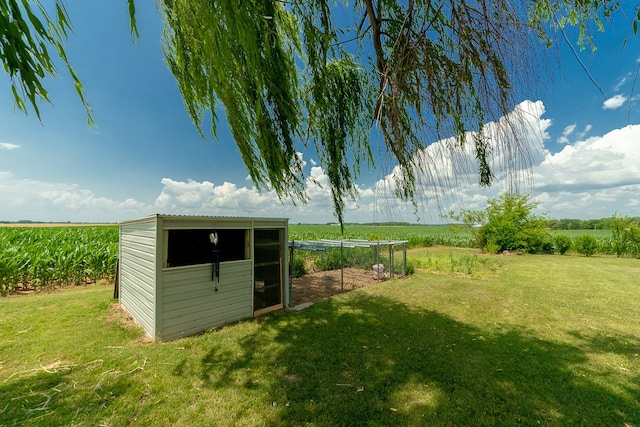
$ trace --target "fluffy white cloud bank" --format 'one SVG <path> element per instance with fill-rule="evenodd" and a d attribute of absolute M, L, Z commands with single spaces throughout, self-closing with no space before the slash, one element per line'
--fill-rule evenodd
<path fill-rule="evenodd" d="M 551 213 L 553 217 L 590 218 L 609 216 L 616 212 L 625 215 L 637 216 L 640 205 L 640 151 L 637 146 L 640 139 L 640 125 L 630 125 L 623 128 L 613 130 L 602 136 L 589 138 L 567 146 L 560 152 L 550 155 L 541 163 L 534 168 L 534 181 L 538 199 L 544 208 Z"/>
<path fill-rule="evenodd" d="M 491 188 L 478 186 L 478 164 L 469 145 L 462 151 L 457 150 L 453 162 L 451 157 L 454 140 L 443 140 L 428 146 L 415 160 L 423 168 L 417 179 L 418 206 L 399 201 L 393 193 L 395 181 L 402 176 L 396 168 L 377 181 L 357 188 L 357 201 L 346 200 L 345 220 L 349 222 L 402 221 L 429 223 L 442 221 L 441 214 L 460 209 L 483 209 L 488 199 L 497 196 L 501 191 L 516 190 L 533 194 L 539 204 L 539 211 L 553 218 L 597 218 L 610 216 L 615 213 L 637 216 L 640 208 L 640 125 L 632 125 L 597 136 L 585 138 L 590 126 L 578 133 L 574 124 L 556 132 L 568 138 L 561 151 L 552 153 L 544 148 L 544 143 L 550 141 L 551 119 L 545 117 L 545 108 L 542 102 L 526 101 L 517 106 L 513 114 L 521 119 L 518 150 L 525 161 L 516 161 L 500 142 L 504 135 L 498 123 L 487 124 L 487 134 L 492 144 L 491 165 L 496 178 Z M 160 193 L 149 195 L 150 203 L 142 203 L 126 196 L 127 189 L 118 189 L 124 196 L 120 201 L 94 194 L 89 188 L 61 183 L 51 183 L 19 178 L 8 172 L 0 172 L 0 220 L 115 222 L 156 213 L 194 215 L 278 217 L 290 218 L 291 222 L 325 223 L 335 221 L 332 198 L 326 174 L 313 158 L 305 162 L 307 203 L 293 203 L 290 199 L 280 201 L 273 191 L 259 191 L 249 183 L 181 181 L 168 177 L 162 178 Z M 569 135 L 578 140 L 570 144 Z"/>
<path fill-rule="evenodd" d="M 217 185 L 209 181 L 199 182 L 191 180 L 179 181 L 168 178 L 162 178 L 163 189 L 153 205 L 158 213 L 192 215 L 237 216 L 260 217 L 279 217 L 290 218 L 291 222 L 302 222 L 321 223 L 334 221 L 332 200 L 327 177 L 322 168 L 313 165 L 306 180 L 307 203 L 287 199 L 280 201 L 275 192 L 268 190 L 259 190 L 254 187 L 239 187 L 235 184 L 227 182 Z M 359 188 L 357 202 L 347 200 L 348 221 L 365 221 L 372 208 L 373 191 Z"/>
<path fill-rule="evenodd" d="M 550 138 L 547 132 L 553 121 L 542 117 L 546 111 L 542 102 L 526 101 L 517 106 L 511 117 L 505 117 L 498 123 L 488 123 L 486 130 L 489 140 L 494 141 L 491 159 L 491 165 L 496 178 L 494 185 L 488 189 L 478 186 L 478 164 L 470 144 L 461 150 L 455 148 L 456 143 L 452 140 L 444 140 L 430 145 L 417 156 L 415 161 L 421 171 L 417 177 L 417 206 L 399 200 L 394 193 L 397 181 L 403 177 L 397 167 L 385 176 L 369 186 L 361 186 L 356 189 L 357 200 L 346 200 L 345 217 L 346 222 L 400 221 L 431 223 L 442 221 L 441 215 L 451 210 L 463 209 L 483 209 L 488 198 L 497 196 L 501 190 L 512 189 L 522 186 L 524 191 L 534 191 L 527 179 L 529 167 L 534 167 L 546 160 L 542 142 Z M 278 216 L 290 218 L 293 223 L 300 222 L 321 223 L 334 221 L 333 203 L 326 175 L 321 167 L 311 158 L 306 185 L 308 203 L 295 205 L 289 200 L 279 201 L 272 191 L 260 192 L 253 187 L 240 187 L 228 182 L 217 185 L 207 181 L 178 181 L 168 178 L 162 179 L 163 190 L 154 203 L 157 211 L 164 213 L 207 215 L 246 216 Z M 516 117 L 520 123 L 518 151 L 522 160 L 514 160 L 501 140 L 505 136 L 503 125 L 515 122 Z M 468 140 L 474 136 L 469 133 Z"/>
<path fill-rule="evenodd" d="M 148 206 L 133 199 L 128 199 L 120 201 L 98 196 L 89 190 L 74 184 L 52 183 L 35 180 L 18 178 L 11 172 L 0 172 L 0 220 L 9 221 L 26 220 L 52 222 L 116 222 L 126 219 L 132 215 L 139 216 L 141 212 L 150 211 Z"/>

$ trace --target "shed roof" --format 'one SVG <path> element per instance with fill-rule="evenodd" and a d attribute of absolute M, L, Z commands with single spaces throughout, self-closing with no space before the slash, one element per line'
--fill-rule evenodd
<path fill-rule="evenodd" d="M 158 213 L 139 218 L 120 222 L 120 224 L 124 224 L 148 220 L 153 218 L 174 219 L 197 220 L 219 220 L 223 221 L 242 220 L 274 221 L 288 221 L 288 218 L 262 217 L 228 216 L 189 215 L 167 214 L 162 214 Z"/>

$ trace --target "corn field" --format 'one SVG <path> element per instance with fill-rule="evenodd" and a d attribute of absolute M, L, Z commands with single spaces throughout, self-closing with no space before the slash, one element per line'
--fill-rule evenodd
<path fill-rule="evenodd" d="M 96 282 L 101 279 L 114 280 L 116 272 L 119 232 L 117 226 L 89 226 L 85 227 L 0 227 L 0 294 L 4 295 L 20 290 L 35 290 L 45 287 L 52 287 Z"/>

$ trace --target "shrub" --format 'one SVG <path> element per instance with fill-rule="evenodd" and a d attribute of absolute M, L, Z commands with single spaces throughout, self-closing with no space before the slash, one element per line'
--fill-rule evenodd
<path fill-rule="evenodd" d="M 597 239 L 593 236 L 589 234 L 584 234 L 579 236 L 573 241 L 573 245 L 577 252 L 588 257 L 596 253 L 599 245 Z"/>
<path fill-rule="evenodd" d="M 555 251 L 563 255 L 571 249 L 572 243 L 572 238 L 567 235 L 563 234 L 559 234 L 555 236 L 554 241 L 555 247 Z"/>
<path fill-rule="evenodd" d="M 484 211 L 474 211 L 464 210 L 457 214 L 453 212 L 449 214 L 449 218 L 462 222 L 476 239 L 479 247 L 489 253 L 495 253 L 506 251 L 520 250 L 532 253 L 548 253 L 552 251 L 552 239 L 545 227 L 546 223 L 543 218 L 534 214 L 533 210 L 537 207 L 537 203 L 531 201 L 527 195 L 505 193 L 497 198 L 489 200 L 487 206 Z"/>
<path fill-rule="evenodd" d="M 336 248 L 332 249 L 328 249 L 320 256 L 315 265 L 321 270 L 324 271 L 339 269 L 343 266 L 346 267 L 356 267 L 366 269 L 370 269 L 374 262 L 374 257 L 371 249 L 367 248 L 355 248 L 343 249 L 342 254 L 340 248 Z"/>
<path fill-rule="evenodd" d="M 411 275 L 415 273 L 415 266 L 413 261 L 409 259 L 407 259 L 406 266 L 405 274 L 407 275 Z"/>
<path fill-rule="evenodd" d="M 306 266 L 306 262 L 304 258 L 298 256 L 294 256 L 293 262 L 292 265 L 292 270 L 293 278 L 298 278 L 302 276 L 308 272 Z"/>
<path fill-rule="evenodd" d="M 493 254 L 497 254 L 500 250 L 500 245 L 499 245 L 492 239 L 490 240 L 484 244 L 484 250 L 486 253 Z"/>

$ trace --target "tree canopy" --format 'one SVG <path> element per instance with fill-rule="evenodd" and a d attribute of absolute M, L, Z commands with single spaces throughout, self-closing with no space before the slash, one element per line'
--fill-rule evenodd
<path fill-rule="evenodd" d="M 480 185 L 491 184 L 495 159 L 501 157 L 507 167 L 515 167 L 528 155 L 519 138 L 517 118 L 508 115 L 522 94 L 536 85 L 531 73 L 540 68 L 535 54 L 569 24 L 579 28 L 578 44 L 589 46 L 591 27 L 600 28 L 604 19 L 619 8 L 617 0 L 532 0 L 516 2 L 505 0 L 358 0 L 350 2 L 291 0 L 156 0 L 165 29 L 163 49 L 168 66 L 176 79 L 187 111 L 204 138 L 207 113 L 212 117 L 211 135 L 215 138 L 220 117 L 225 117 L 251 178 L 258 187 L 274 189 L 279 197 L 305 201 L 305 178 L 299 151 L 312 147 L 328 177 L 336 217 L 342 224 L 346 198 L 356 197 L 356 182 L 362 167 L 373 167 L 374 153 L 379 148 L 396 162 L 395 188 L 398 198 L 416 201 L 418 182 L 437 181 L 440 158 L 420 159 L 419 153 L 436 140 L 452 138 L 445 156 L 454 161 L 467 149 L 476 157 Z M 38 103 L 50 100 L 42 79 L 56 73 L 49 49 L 62 59 L 72 77 L 91 124 L 93 117 L 79 79 L 65 55 L 64 42 L 71 27 L 63 0 L 55 0 L 55 13 L 48 12 L 37 0 L 0 0 L 0 60 L 9 75 L 17 108 L 26 112 L 28 103 L 39 117 Z M 510 116 L 512 120 L 501 120 L 500 139 L 483 134 L 487 122 Z M 128 0 L 132 35 L 137 35 L 134 0 Z M 382 142 L 378 148 L 377 134 Z"/>

